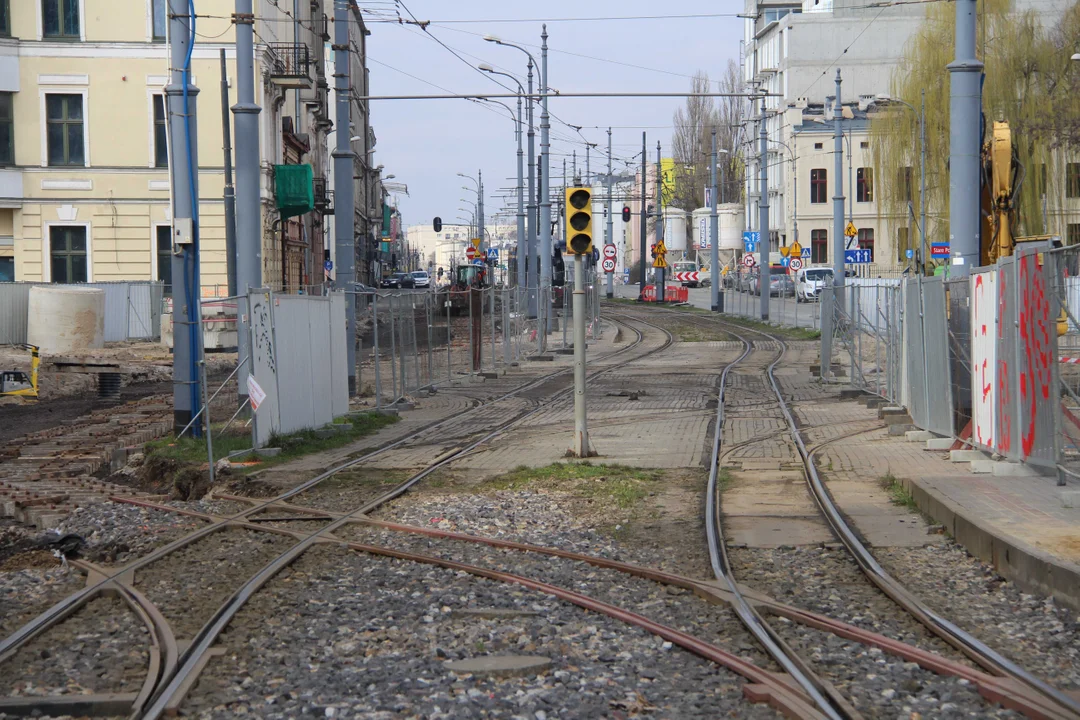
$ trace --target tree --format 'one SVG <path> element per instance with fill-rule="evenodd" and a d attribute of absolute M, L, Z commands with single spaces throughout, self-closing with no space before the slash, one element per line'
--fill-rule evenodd
<path fill-rule="evenodd" d="M 977 55 L 986 67 L 983 94 L 984 125 L 989 128 L 996 119 L 1010 122 L 1017 159 L 1022 169 L 1015 233 L 1022 236 L 1064 231 L 1055 225 L 1053 216 L 1060 215 L 1065 197 L 1065 165 L 1069 150 L 1080 143 L 1080 68 L 1072 69 L 1070 57 L 1080 42 L 1080 2 L 1072 3 L 1053 26 L 1045 26 L 1034 11 L 1014 13 L 1008 0 L 979 0 Z M 949 87 L 945 67 L 954 57 L 955 8 L 949 3 L 931 6 L 925 23 L 911 41 L 890 82 L 892 94 L 919 109 L 923 88 L 926 102 L 926 193 L 928 241 L 948 241 L 949 174 Z M 910 200 L 917 218 L 920 213 L 918 193 L 919 163 L 919 126 L 915 114 L 901 107 L 877 114 L 872 123 L 872 152 L 879 179 L 880 212 L 906 214 L 909 197 L 906 168 L 911 168 Z"/>
<path fill-rule="evenodd" d="M 673 118 L 672 154 L 675 164 L 675 191 L 672 204 L 688 211 L 705 206 L 705 188 L 710 186 L 709 156 L 711 152 L 711 134 L 715 127 L 717 135 L 718 163 L 718 185 L 722 184 L 719 195 L 724 202 L 741 202 L 743 183 L 743 167 L 738 157 L 738 150 L 744 137 L 748 105 L 743 97 L 721 97 L 718 102 L 708 97 L 688 97 L 685 107 L 677 109 Z M 729 60 L 722 79 L 717 84 L 719 92 L 740 93 L 743 89 L 738 64 L 733 60 Z M 691 82 L 691 93 L 708 93 L 714 86 L 705 72 L 698 71 Z"/>

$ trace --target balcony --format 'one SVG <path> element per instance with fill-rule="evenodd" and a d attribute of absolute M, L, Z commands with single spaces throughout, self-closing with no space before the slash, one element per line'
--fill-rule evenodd
<path fill-rule="evenodd" d="M 329 215 L 334 213 L 333 202 L 333 191 L 327 189 L 327 182 L 326 178 L 318 177 L 314 177 L 313 182 L 314 206 L 323 215 Z"/>
<path fill-rule="evenodd" d="M 269 43 L 268 48 L 270 78 L 273 83 L 284 89 L 310 89 L 313 84 L 311 76 L 311 59 L 309 47 L 303 43 Z"/>

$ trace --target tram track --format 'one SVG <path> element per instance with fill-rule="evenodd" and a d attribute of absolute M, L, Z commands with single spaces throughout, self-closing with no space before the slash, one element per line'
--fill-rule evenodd
<path fill-rule="evenodd" d="M 991 676 L 1003 681 L 996 689 L 979 688 L 986 699 L 1035 718 L 1080 718 L 1080 702 L 1040 679 L 940 614 L 933 611 L 895 579 L 880 565 L 832 498 L 815 461 L 815 453 L 842 437 L 831 438 L 808 449 L 774 372 L 789 350 L 786 342 L 777 335 L 727 322 L 720 318 L 705 317 L 674 310 L 660 310 L 666 313 L 676 313 L 692 321 L 718 325 L 743 343 L 744 351 L 736 360 L 725 367 L 721 376 L 718 407 L 706 501 L 706 531 L 711 563 L 717 578 L 728 588 L 739 616 L 780 665 L 785 668 L 814 700 L 817 708 L 830 718 L 861 718 L 842 693 L 814 673 L 814 669 L 785 644 L 777 632 L 747 599 L 734 576 L 724 537 L 719 504 L 718 476 L 725 453 L 722 444 L 729 373 L 747 370 L 762 373 L 783 419 L 785 433 L 796 452 L 810 496 L 832 532 L 867 580 L 909 616 Z M 754 334 L 775 344 L 775 356 L 757 361 L 760 367 L 748 368 L 745 364 L 752 354 L 768 348 L 756 348 L 745 334 Z M 747 440 L 754 443 L 779 433 L 769 433 Z M 851 435 L 866 431 L 854 430 Z"/>

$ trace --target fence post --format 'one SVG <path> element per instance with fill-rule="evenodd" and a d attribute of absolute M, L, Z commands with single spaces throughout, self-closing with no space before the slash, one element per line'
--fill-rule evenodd
<path fill-rule="evenodd" d="M 392 375 L 392 402 L 395 404 L 399 396 L 397 390 L 396 352 L 395 311 L 395 306 L 394 297 L 392 294 L 388 296 L 388 310 L 390 318 L 390 330 L 391 350 L 390 367 Z"/>
<path fill-rule="evenodd" d="M 451 315 L 452 303 L 451 298 L 453 290 L 447 289 L 447 300 L 445 301 L 446 313 L 446 327 L 447 331 L 446 336 L 448 383 L 452 382 L 452 367 L 451 344 Z"/>
<path fill-rule="evenodd" d="M 502 314 L 503 347 L 504 363 L 504 367 L 509 367 L 511 362 L 511 334 L 510 329 L 511 315 L 509 306 L 510 296 L 510 292 L 508 288 L 504 288 L 501 302 Z"/>
<path fill-rule="evenodd" d="M 495 310 L 495 289 L 494 282 L 489 289 L 489 302 L 491 325 L 491 363 L 493 372 L 497 371 L 496 362 L 496 333 Z"/>
<path fill-rule="evenodd" d="M 430 291 L 425 297 L 425 311 L 427 334 L 427 351 L 428 356 L 427 371 L 427 377 L 428 385 L 434 384 L 434 364 L 433 341 L 433 310 L 432 303 L 435 296 Z"/>

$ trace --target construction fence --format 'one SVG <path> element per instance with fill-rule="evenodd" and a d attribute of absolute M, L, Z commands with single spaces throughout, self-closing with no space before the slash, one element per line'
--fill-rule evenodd
<path fill-rule="evenodd" d="M 160 336 L 160 323 L 164 293 L 164 284 L 156 281 L 125 281 L 121 282 L 100 282 L 80 284 L 80 287 L 97 288 L 105 292 L 105 320 L 104 341 L 111 342 L 142 340 L 157 340 Z M 29 301 L 30 289 L 35 286 L 49 286 L 49 283 L 21 282 L 2 282 L 0 286 L 0 345 L 27 343 Z"/>
<path fill-rule="evenodd" d="M 822 300 L 825 330 L 822 337 L 823 353 L 830 352 L 833 377 L 845 377 L 851 384 L 908 409 L 914 425 L 944 437 L 951 437 L 1010 461 L 1021 462 L 1048 474 L 1080 476 L 1080 247 L 1053 248 L 1044 243 L 1020 245 L 1015 254 L 961 278 L 923 277 L 859 282 L 825 290 Z"/>

